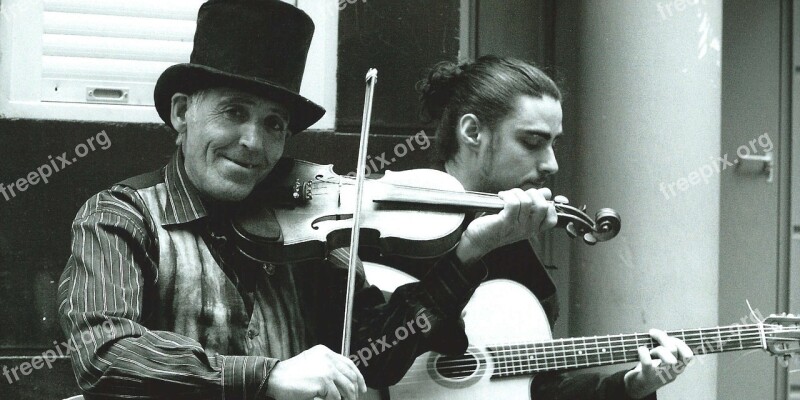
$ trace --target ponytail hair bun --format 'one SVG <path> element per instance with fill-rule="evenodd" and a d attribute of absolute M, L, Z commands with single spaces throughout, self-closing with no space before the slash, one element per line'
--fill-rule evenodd
<path fill-rule="evenodd" d="M 444 61 L 437 64 L 431 69 L 426 78 L 417 83 L 417 90 L 420 94 L 421 108 L 421 118 L 427 122 L 441 119 L 446 108 L 454 94 L 459 81 L 464 72 L 463 67 L 455 63 L 448 61 Z"/>

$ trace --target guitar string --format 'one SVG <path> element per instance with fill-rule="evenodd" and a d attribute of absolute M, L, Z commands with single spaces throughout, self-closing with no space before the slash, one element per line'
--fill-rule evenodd
<path fill-rule="evenodd" d="M 601 349 L 571 349 L 557 350 L 552 349 L 537 351 L 506 351 L 507 354 L 502 354 L 494 350 L 486 350 L 497 363 L 503 363 L 536 362 L 553 360 L 552 361 L 558 364 L 562 358 L 566 364 L 568 358 L 606 357 L 608 360 L 619 359 L 627 359 L 627 353 L 636 354 L 637 348 L 624 347 L 616 349 L 616 353 L 611 353 L 615 350 L 605 351 Z M 456 360 L 444 360 L 437 364 L 444 366 L 440 369 L 455 368 L 460 368 L 461 366 L 474 364 L 474 361 L 469 361 L 462 359 Z M 759 337 L 751 336 L 752 337 L 742 339 L 742 346 L 738 346 L 734 345 L 730 350 L 740 350 L 735 347 L 742 347 L 741 350 L 755 346 L 760 347 Z M 707 354 L 717 350 L 724 350 L 724 346 L 717 348 L 712 347 L 704 352 L 699 352 L 696 354 Z M 591 364 L 597 361 L 590 361 Z"/>
<path fill-rule="evenodd" d="M 584 340 L 582 339 L 558 339 L 552 342 L 526 343 L 526 347 L 521 347 L 514 349 L 497 349 L 514 345 L 495 344 L 484 346 L 487 350 L 488 353 L 502 357 L 509 355 L 530 354 L 555 354 L 554 357 L 579 350 L 590 351 L 597 349 L 599 353 L 584 353 L 590 355 L 612 354 L 608 351 L 634 351 L 645 344 L 656 345 L 655 341 L 648 335 L 643 340 L 649 343 L 640 343 L 642 340 L 631 339 L 621 340 L 617 339 L 611 343 L 607 347 L 603 347 L 605 340 L 598 340 L 593 343 L 589 341 L 595 337 L 589 337 L 585 343 L 566 343 L 567 340 Z M 759 345 L 761 336 L 757 329 L 749 329 L 749 332 L 739 335 L 735 338 L 722 341 L 732 343 L 741 341 L 754 340 L 759 340 Z M 712 339 L 706 335 L 697 334 L 695 335 L 685 335 L 684 341 L 691 341 L 698 338 L 707 339 Z M 713 340 L 704 340 L 699 344 L 704 345 L 709 343 L 713 344 L 719 342 L 718 338 L 713 338 Z M 596 337 L 598 339 L 609 339 L 606 337 Z M 778 332 L 787 332 L 787 330 L 775 331 Z M 770 338 L 771 341 L 777 338 Z M 606 352 L 601 350 L 606 348 Z M 770 335 L 775 333 L 771 332 Z"/>
<path fill-rule="evenodd" d="M 494 376 L 506 376 L 523 375 L 532 373 L 543 372 L 554 370 L 564 370 L 576 368 L 606 365 L 631 362 L 635 362 L 639 360 L 627 360 L 620 359 L 609 358 L 596 361 L 581 361 L 570 364 L 565 359 L 565 364 L 561 365 L 554 359 L 556 363 L 550 366 L 546 366 L 542 367 L 535 365 L 527 359 L 516 361 L 517 362 L 525 361 L 527 365 L 507 365 L 512 362 L 516 360 L 495 362 L 493 370 L 503 369 L 506 371 L 492 374 Z M 429 372 L 441 371 L 447 368 L 429 367 L 427 361 L 424 366 L 410 368 L 407 374 L 413 371 L 418 372 L 422 370 Z M 425 379 L 417 380 L 402 381 L 393 386 L 413 384 L 417 384 L 430 381 L 430 377 Z M 468 371 L 473 371 L 477 369 L 486 369 L 485 360 L 482 365 L 475 369 L 476 362 L 470 362 L 458 367 L 459 368 L 466 366 L 472 367 Z M 760 341 L 751 335 L 750 340 L 754 341 L 752 346 L 760 347 Z M 592 355 L 582 355 L 580 356 L 572 356 L 571 358 L 587 357 Z M 597 353 L 593 356 L 604 355 L 611 355 L 608 353 Z M 446 367 L 452 370 L 456 367 Z M 730 349 L 733 350 L 741 350 L 739 349 Z M 702 355 L 707 353 L 696 354 Z"/>
<path fill-rule="evenodd" d="M 643 341 L 647 344 L 655 344 L 655 340 L 648 333 L 636 333 L 634 334 L 610 335 L 576 338 L 566 338 L 556 339 L 540 342 L 521 341 L 494 343 L 484 346 L 488 348 L 511 347 L 518 347 L 514 349 L 500 349 L 497 353 L 525 350 L 540 350 L 544 348 L 571 347 L 589 344 L 590 339 L 597 345 L 609 343 L 610 347 L 621 345 L 626 348 L 630 343 L 638 345 Z M 708 342 L 717 341 L 723 335 L 732 335 L 736 337 L 740 336 L 744 337 L 752 333 L 760 337 L 760 329 L 755 325 L 743 325 L 741 329 L 725 327 L 676 331 L 672 331 L 672 336 L 680 336 L 686 341 L 701 339 L 713 339 Z M 765 325 L 765 327 L 773 329 L 772 333 L 786 332 L 790 330 L 778 325 Z M 721 329 L 731 329 L 725 332 Z"/>
<path fill-rule="evenodd" d="M 574 358 L 583 357 L 581 358 L 606 356 L 607 360 L 589 361 L 586 366 L 601 363 L 606 363 L 610 361 L 629 362 L 632 361 L 623 361 L 621 356 L 618 360 L 614 360 L 613 354 L 609 352 L 589 352 L 582 354 L 569 354 L 570 350 L 565 348 L 561 349 L 556 349 L 557 345 L 553 345 L 551 349 L 537 348 L 522 349 L 521 351 L 513 350 L 504 350 L 500 351 L 492 350 L 485 351 L 495 359 L 503 357 L 510 357 L 502 353 L 507 353 L 511 355 L 511 359 L 502 359 L 496 361 L 495 365 L 512 363 L 511 368 L 522 368 L 522 366 L 513 366 L 514 362 L 538 363 L 541 361 L 546 362 L 550 359 L 556 362 L 558 368 L 581 366 L 581 363 L 569 366 L 566 360 L 567 357 Z M 741 341 L 743 346 L 747 340 L 750 348 L 757 347 L 761 348 L 760 341 L 761 336 L 760 332 L 756 331 L 741 335 L 733 341 L 737 342 Z M 438 364 L 455 364 L 440 368 L 434 368 L 438 370 L 460 368 L 466 366 L 475 366 L 475 361 L 454 360 L 441 362 Z M 616 346 L 617 349 L 621 349 L 627 352 L 633 352 L 625 345 L 619 346 L 620 341 L 618 339 L 617 343 L 612 343 L 612 347 Z M 432 370 L 427 365 L 423 368 L 417 367 L 412 367 L 408 371 L 424 369 Z M 558 358 L 565 358 L 565 366 L 558 365 Z M 777 332 L 787 332 L 786 328 L 769 333 L 773 335 Z M 486 346 L 487 349 L 495 346 Z M 718 342 L 716 339 L 710 342 Z M 741 350 L 733 348 L 729 350 Z M 706 354 L 709 352 L 699 353 L 700 354 Z M 567 347 L 561 344 L 560 347 Z M 648 334 L 647 338 L 651 339 Z"/>
<path fill-rule="evenodd" d="M 544 365 L 539 361 L 513 364 L 508 362 L 496 362 L 493 367 L 493 372 L 492 376 L 511 376 L 529 373 L 574 369 L 581 368 L 635 362 L 639 360 L 635 358 L 599 358 L 596 360 L 579 360 L 585 356 L 580 357 L 571 357 L 576 360 L 567 360 L 562 363 L 556 362 L 548 365 Z M 424 366 L 412 368 L 408 373 L 417 372 L 424 369 L 429 373 L 440 373 L 445 374 L 449 371 L 456 374 L 468 377 L 477 369 L 486 370 L 486 362 L 479 364 L 473 363 L 469 365 L 442 367 L 436 367 Z M 413 380 L 403 382 L 406 383 L 413 382 Z M 752 348 L 747 348 L 743 350 L 752 350 Z M 702 353 L 698 355 L 704 355 L 709 353 Z M 754 344 L 753 347 L 759 347 Z"/>
<path fill-rule="evenodd" d="M 605 351 L 601 349 L 552 349 L 531 349 L 520 351 L 513 351 L 507 350 L 503 351 L 489 350 L 485 351 L 494 359 L 499 363 L 504 363 L 526 361 L 554 360 L 557 363 L 559 358 L 567 358 L 605 356 L 611 359 L 618 358 L 628 358 L 621 355 L 617 357 L 611 352 L 615 350 Z M 452 368 L 452 364 L 458 366 L 471 365 L 475 362 L 459 359 L 457 360 L 441 361 L 438 365 L 449 365 L 444 368 Z M 747 337 L 742 337 L 742 347 L 746 341 L 748 346 L 760 345 L 760 335 L 747 334 Z M 617 356 L 621 353 L 635 353 L 639 347 L 632 348 L 628 347 L 617 347 Z M 576 352 L 581 350 L 585 352 L 580 354 Z M 724 349 L 724 345 L 718 349 Z M 716 348 L 712 347 L 709 349 L 713 350 Z M 707 352 L 697 354 L 707 354 Z"/>

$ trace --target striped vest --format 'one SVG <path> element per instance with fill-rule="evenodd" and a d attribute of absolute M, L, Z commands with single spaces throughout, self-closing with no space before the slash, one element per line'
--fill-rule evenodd
<path fill-rule="evenodd" d="M 171 331 L 196 340 L 208 354 L 265 356 L 285 360 L 307 349 L 313 341 L 313 327 L 303 315 L 301 304 L 309 304 L 301 300 L 304 284 L 293 266 L 280 266 L 272 276 L 265 271 L 251 275 L 255 277 L 253 293 L 243 295 L 216 260 L 199 232 L 202 224 L 188 224 L 162 227 L 167 194 L 166 184 L 162 181 L 156 185 L 136 190 L 146 205 L 153 222 L 158 245 L 158 275 L 156 279 L 157 301 L 148 307 L 151 311 L 144 322 L 150 329 Z M 252 301 L 252 314 L 250 314 L 244 300 L 247 295 Z"/>

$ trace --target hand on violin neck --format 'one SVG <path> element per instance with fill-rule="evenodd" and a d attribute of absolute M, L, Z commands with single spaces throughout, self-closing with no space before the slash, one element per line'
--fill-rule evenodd
<path fill-rule="evenodd" d="M 532 236 L 550 229 L 556 225 L 557 219 L 556 211 L 552 202 L 548 201 L 553 195 L 548 188 L 523 190 L 516 188 L 498 193 L 498 195 L 506 204 L 500 213 L 481 216 L 470 223 L 464 232 L 456 249 L 456 256 L 465 264 L 473 263 L 495 249 L 505 245 L 528 239 Z"/>

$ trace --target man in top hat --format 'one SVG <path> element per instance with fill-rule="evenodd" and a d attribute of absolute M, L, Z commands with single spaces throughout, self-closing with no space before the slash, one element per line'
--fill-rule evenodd
<path fill-rule="evenodd" d="M 399 288 L 388 302 L 360 276 L 355 297 L 353 357 L 336 354 L 341 334 L 346 251 L 334 249 L 328 260 L 277 266 L 259 264 L 239 254 L 231 243 L 229 216 L 255 191 L 270 191 L 266 178 L 281 157 L 286 139 L 320 119 L 325 110 L 298 94 L 314 24 L 304 12 L 278 0 L 210 0 L 200 8 L 191 63 L 172 66 L 160 76 L 155 89 L 155 105 L 163 121 L 177 132 L 177 148 L 171 161 L 158 171 L 131 178 L 95 195 L 82 206 L 73 223 L 72 253 L 59 284 L 60 323 L 65 332 L 78 345 L 71 354 L 77 381 L 87 398 L 354 399 L 370 385 L 383 387 L 399 380 L 418 354 L 433 349 L 444 352 L 465 346 L 466 338 L 458 316 L 487 271 L 477 260 L 491 250 L 555 225 L 555 209 L 546 201 L 547 191 L 517 189 L 500 194 L 507 205 L 501 213 L 476 219 L 466 229 L 458 246 L 439 260 L 429 274 L 418 283 Z M 407 336 L 397 334 L 402 326 Z"/>

